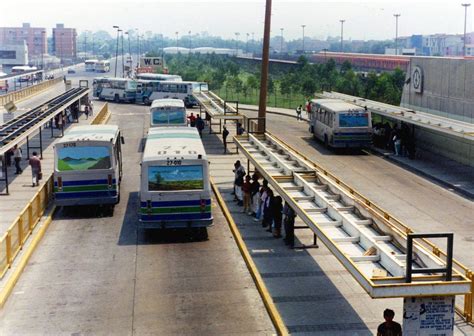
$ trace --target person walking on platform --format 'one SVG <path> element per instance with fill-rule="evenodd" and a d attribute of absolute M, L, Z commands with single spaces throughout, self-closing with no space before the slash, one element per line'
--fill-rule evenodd
<path fill-rule="evenodd" d="M 272 208 L 273 230 L 273 237 L 276 238 L 281 238 L 282 214 L 282 200 L 281 196 L 275 196 L 273 200 Z"/>
<path fill-rule="evenodd" d="M 285 215 L 284 220 L 285 237 L 284 240 L 285 244 L 292 248 L 294 247 L 294 229 L 295 219 L 296 215 L 292 207 L 287 203 L 285 203 L 285 205 L 283 209 L 283 214 Z"/>
<path fill-rule="evenodd" d="M 205 124 L 204 120 L 198 114 L 196 121 L 196 127 L 198 131 L 201 138 L 202 138 L 202 131 L 204 130 Z"/>
<path fill-rule="evenodd" d="M 377 329 L 377 336 L 402 336 L 402 329 L 400 324 L 394 321 L 393 320 L 393 319 L 395 315 L 394 311 L 390 309 L 385 309 L 385 310 L 383 314 L 385 321 L 385 322 L 379 325 Z"/>
<path fill-rule="evenodd" d="M 225 155 L 227 152 L 227 138 L 229 134 L 229 132 L 226 127 L 225 125 L 223 128 L 222 137 L 223 137 L 224 153 Z"/>
<path fill-rule="evenodd" d="M 34 187 L 39 185 L 39 181 L 40 181 L 42 177 L 41 166 L 41 162 L 37 155 L 37 152 L 32 152 L 32 156 L 29 160 L 29 165 L 31 166 L 32 172 L 32 186 Z"/>
<path fill-rule="evenodd" d="M 22 172 L 21 166 L 20 165 L 22 157 L 22 151 L 20 147 L 17 146 L 19 145 L 15 145 L 13 149 L 13 154 L 15 165 L 16 170 L 15 174 L 21 174 Z"/>
<path fill-rule="evenodd" d="M 301 120 L 302 107 L 301 103 L 296 109 L 297 120 Z"/>
<path fill-rule="evenodd" d="M 268 186 L 268 182 L 265 178 L 262 183 L 262 186 L 259 191 L 258 196 L 258 206 L 257 213 L 256 213 L 254 221 L 258 221 L 263 220 L 263 211 L 265 201 L 267 196 Z"/>

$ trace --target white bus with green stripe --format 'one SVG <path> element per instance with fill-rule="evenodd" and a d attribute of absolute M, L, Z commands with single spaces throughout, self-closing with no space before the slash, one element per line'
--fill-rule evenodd
<path fill-rule="evenodd" d="M 202 141 L 196 128 L 178 126 L 168 127 L 150 128 L 146 141 L 141 166 L 140 204 L 139 215 L 140 226 L 144 228 L 204 228 L 212 224 L 213 218 L 211 210 L 211 193 L 208 161 Z"/>
<path fill-rule="evenodd" d="M 55 159 L 54 176 L 54 196 L 55 204 L 60 206 L 117 204 L 120 199 L 120 183 L 122 176 L 122 152 L 121 147 L 124 140 L 117 125 L 88 125 L 72 127 L 54 146 Z"/>

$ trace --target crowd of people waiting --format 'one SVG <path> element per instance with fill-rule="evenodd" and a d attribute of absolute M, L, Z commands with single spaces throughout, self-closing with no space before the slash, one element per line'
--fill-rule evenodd
<path fill-rule="evenodd" d="M 415 140 L 411 130 L 407 124 L 403 123 L 400 128 L 396 126 L 392 127 L 388 122 L 383 123 L 378 121 L 373 127 L 373 145 L 379 148 L 392 150 L 395 154 L 395 156 L 407 156 L 411 159 L 414 159 L 415 155 Z"/>
<path fill-rule="evenodd" d="M 242 212 L 253 217 L 255 222 L 261 222 L 262 227 L 272 234 L 274 238 L 282 238 L 282 226 L 284 226 L 285 235 L 284 240 L 286 245 L 294 248 L 294 224 L 296 215 L 293 209 L 286 203 L 284 205 L 281 196 L 275 195 L 269 186 L 267 180 L 263 179 L 262 184 L 258 181 L 262 178 L 258 172 L 248 175 L 239 160 L 234 163 L 234 191 L 233 189 L 234 200 L 238 205 L 243 207 Z"/>

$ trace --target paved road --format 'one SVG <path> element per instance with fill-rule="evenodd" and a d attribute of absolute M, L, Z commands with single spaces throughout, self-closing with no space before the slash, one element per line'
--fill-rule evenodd
<path fill-rule="evenodd" d="M 41 244 L 35 253 L 5 307 L 0 313 L 0 329 L 3 335 L 63 334 L 156 335 L 183 334 L 196 335 L 221 335 L 226 334 L 269 335 L 274 333 L 273 327 L 223 216 L 217 205 L 213 201 L 215 224 L 209 231 L 209 241 L 197 241 L 190 236 L 173 233 L 163 235 L 136 230 L 137 216 L 141 143 L 147 128 L 148 119 L 146 107 L 134 105 L 111 105 L 113 116 L 109 123 L 121 126 L 126 140 L 124 147 L 124 176 L 121 203 L 116 207 L 113 217 L 97 217 L 97 212 L 90 208 L 83 208 L 74 213 L 61 211 L 57 214 Z"/>

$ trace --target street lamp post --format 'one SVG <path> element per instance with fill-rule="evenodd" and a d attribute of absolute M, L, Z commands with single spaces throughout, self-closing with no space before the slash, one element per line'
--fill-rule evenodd
<path fill-rule="evenodd" d="M 395 43 L 395 55 L 398 55 L 398 20 L 401 15 L 402 14 L 394 14 L 394 16 L 396 20 L 396 26 Z"/>
<path fill-rule="evenodd" d="M 42 31 L 42 46 L 41 63 L 41 69 L 44 70 L 44 53 L 46 52 L 45 48 L 46 44 L 45 39 L 46 31 Z"/>
<path fill-rule="evenodd" d="M 178 44 L 179 32 L 177 31 L 175 32 L 176 38 L 176 53 L 178 53 Z"/>
<path fill-rule="evenodd" d="M 114 77 L 117 77 L 118 58 L 118 54 L 119 40 L 119 30 L 120 32 L 119 26 L 113 26 L 113 28 L 117 29 L 117 34 L 116 49 L 115 66 Z"/>
<path fill-rule="evenodd" d="M 341 47 L 341 52 L 343 52 L 343 34 L 344 30 L 343 29 L 345 20 L 340 20 L 341 26 L 341 39 L 340 43 Z"/>
<path fill-rule="evenodd" d="M 467 53 L 466 46 L 466 37 L 467 19 L 467 8 L 472 4 L 468 3 L 463 3 L 462 6 L 464 7 L 465 11 L 464 29 L 463 50 L 463 54 L 465 57 Z"/>
<path fill-rule="evenodd" d="M 85 31 L 84 34 L 84 60 L 87 59 L 87 55 L 86 57 L 87 51 L 87 31 Z"/>
<path fill-rule="evenodd" d="M 130 66 L 130 71 L 133 67 L 133 61 L 131 52 L 130 35 L 129 31 L 125 32 L 126 36 L 127 34 L 128 42 L 128 53 L 130 58 L 130 62 L 128 63 L 130 63 L 129 68 Z"/>
<path fill-rule="evenodd" d="M 280 53 L 284 52 L 283 51 L 283 34 L 284 28 L 280 28 L 281 33 L 280 46 Z"/>
<path fill-rule="evenodd" d="M 123 31 L 124 30 L 120 30 L 121 34 L 121 50 L 122 66 L 122 76 L 124 79 L 125 75 L 124 58 L 123 39 Z"/>
<path fill-rule="evenodd" d="M 305 50 L 305 46 L 304 39 L 305 35 L 304 33 L 306 25 L 301 25 L 302 29 L 302 52 L 304 56 Z"/>
<path fill-rule="evenodd" d="M 235 32 L 236 40 L 235 56 L 237 56 L 238 52 L 238 45 L 240 33 L 239 32 Z"/>
<path fill-rule="evenodd" d="M 249 35 L 251 34 L 247 33 L 246 34 L 246 52 L 248 55 L 248 43 Z"/>

